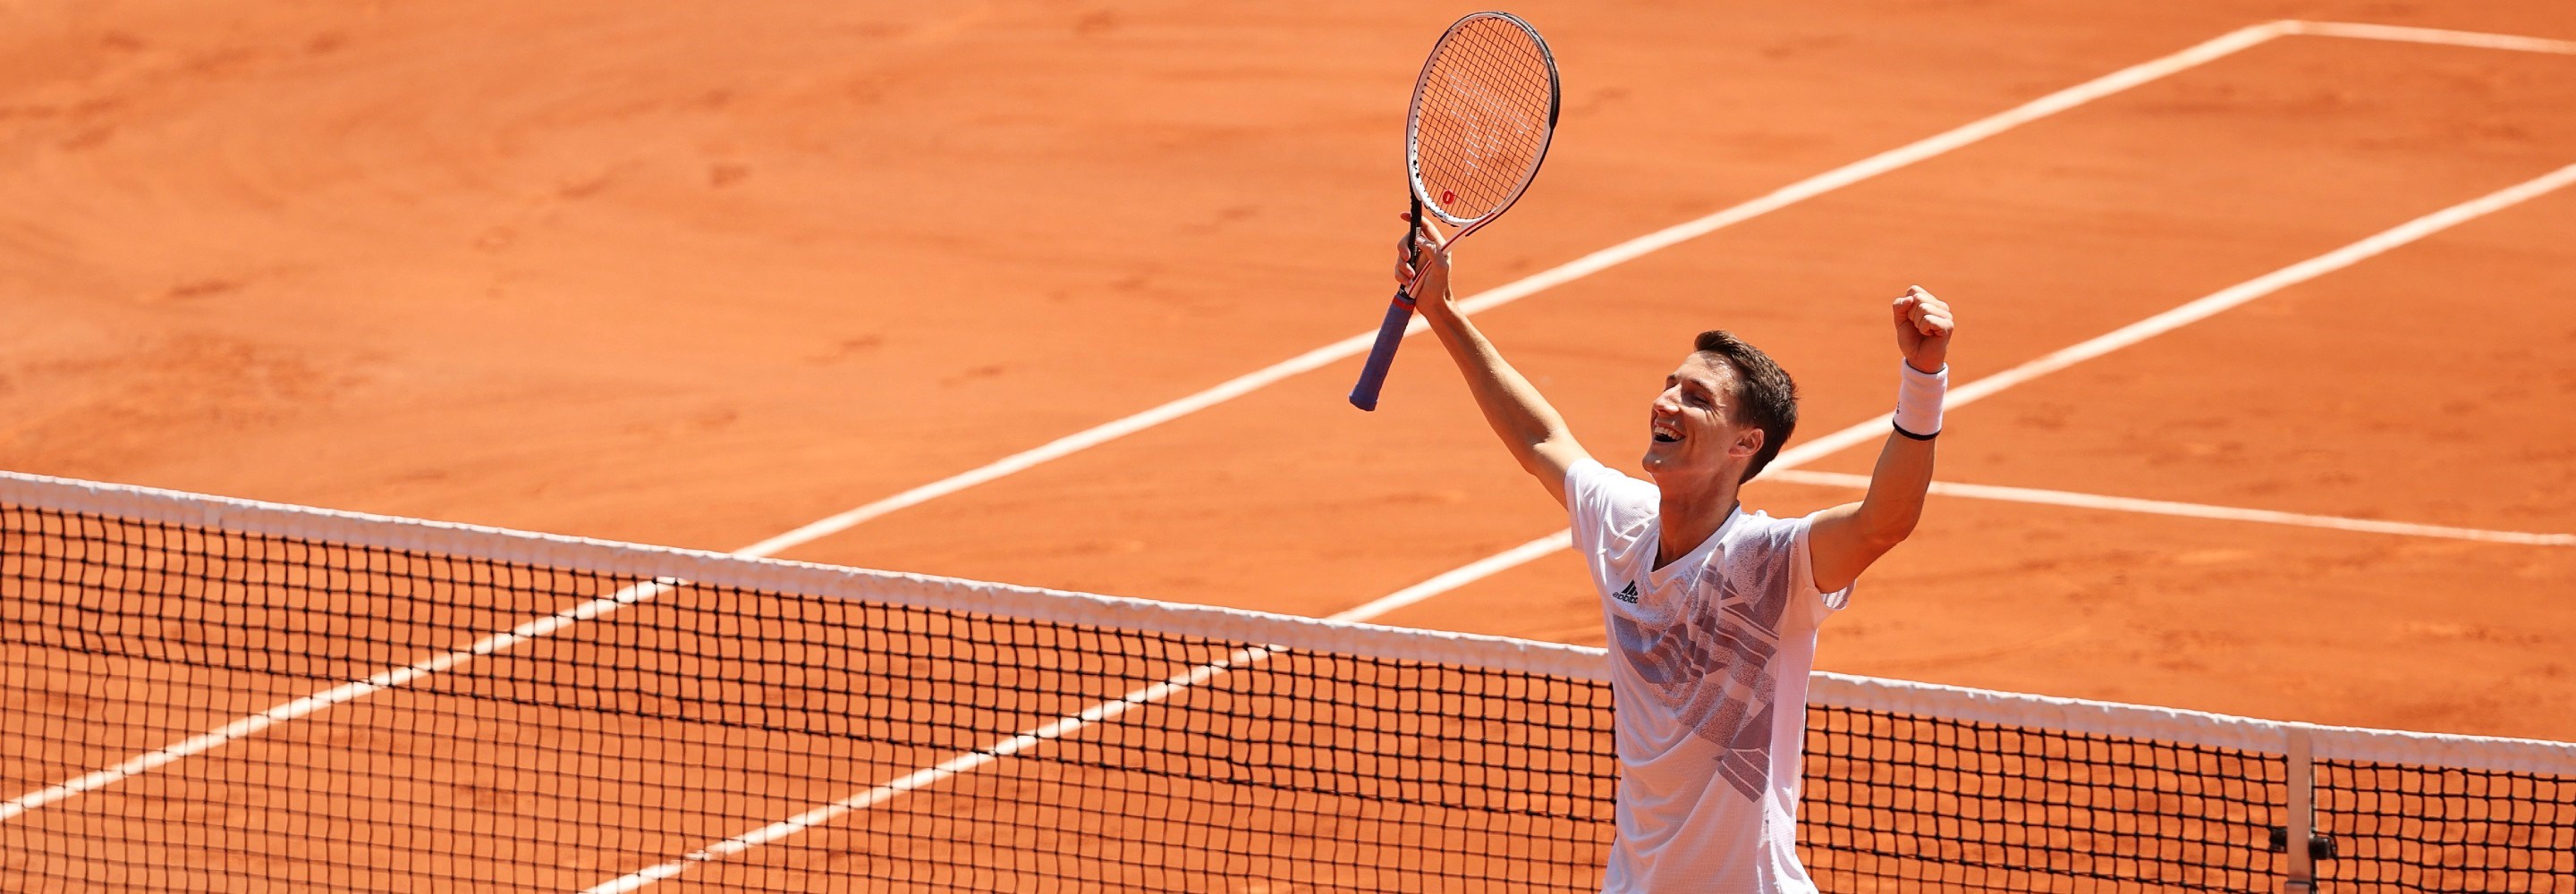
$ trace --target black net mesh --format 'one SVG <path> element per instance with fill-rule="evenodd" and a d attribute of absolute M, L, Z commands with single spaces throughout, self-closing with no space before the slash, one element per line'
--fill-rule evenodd
<path fill-rule="evenodd" d="M 1816 880 L 1829 891 L 2279 891 L 2279 856 L 2270 850 L 2270 833 L 2286 794 L 2284 758 L 2217 748 L 1824 706 L 1810 706 L 1801 830 Z"/>
<path fill-rule="evenodd" d="M 1609 687 L 1595 680 L 810 595 L 607 576 L 535 565 L 0 504 L 0 798 L 0 890 L 604 890 L 668 879 L 715 890 L 1597 890 L 1613 833 Z M 1828 891 L 2278 891 L 2284 858 L 2269 845 L 2287 789 L 2279 755 L 1818 705 L 1808 713 L 1801 854 Z M 2328 890 L 2576 891 L 2576 782 L 2560 777 L 2326 762 L 2318 770 L 2319 825 L 2342 850 L 2318 866 Z"/>
<path fill-rule="evenodd" d="M 2335 844 L 2335 856 L 2318 864 L 2318 877 L 2326 892 L 2539 892 L 2543 894 L 2576 894 L 2576 777 L 2344 761 L 2320 761 L 2315 768 L 2317 828 Z"/>
<path fill-rule="evenodd" d="M 848 888 L 1213 890 L 1254 879 L 1336 890 L 1594 890 L 1605 851 L 1615 767 L 1606 748 L 1608 692 L 1598 684 L 1515 672 L 1293 651 L 1246 650 L 1246 644 L 828 598 L 600 578 L 562 570 L 0 507 L 0 755 L 0 793 L 15 799 L 309 695 L 458 651 L 529 620 L 612 599 L 632 604 L 0 820 L 0 890 L 110 889 L 208 891 L 277 885 L 345 890 L 580 890 L 677 859 L 696 886 L 749 892 Z M 820 809 L 810 825 L 711 861 L 685 856 Z M 1128 707 L 1057 737 L 1022 737 L 1107 704 Z"/>

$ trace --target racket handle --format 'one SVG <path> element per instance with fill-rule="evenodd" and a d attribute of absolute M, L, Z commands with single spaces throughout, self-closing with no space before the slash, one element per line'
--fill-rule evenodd
<path fill-rule="evenodd" d="M 1376 408 L 1382 387 L 1397 349 L 1411 320 L 1415 307 L 1400 288 L 1391 303 L 1359 379 L 1348 400 L 1362 411 L 1372 411 Z"/>

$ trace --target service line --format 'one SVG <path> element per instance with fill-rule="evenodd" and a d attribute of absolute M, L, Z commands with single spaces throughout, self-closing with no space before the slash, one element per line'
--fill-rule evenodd
<path fill-rule="evenodd" d="M 1951 497 L 2216 520 L 2236 521 L 2393 535 L 2524 545 L 2576 546 L 2576 534 L 2508 531 L 2342 517 L 2019 487 L 1936 481 L 1929 486 L 1931 494 Z M 1790 469 L 1766 471 L 1764 478 L 1788 483 L 1865 490 L 1871 481 L 1867 475 Z"/>

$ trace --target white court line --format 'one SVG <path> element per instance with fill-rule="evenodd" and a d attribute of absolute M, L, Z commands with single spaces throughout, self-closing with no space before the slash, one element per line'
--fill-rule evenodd
<path fill-rule="evenodd" d="M 2165 57 L 2123 69 L 1935 135 L 1805 179 L 1719 212 L 1641 236 L 1463 300 L 1460 309 L 1471 314 L 1486 311 L 1804 200 L 1958 149 L 2027 123 L 2249 48 L 2291 32 L 2290 22 L 2277 21 L 2239 29 Z M 871 519 L 1009 475 L 1196 412 L 1365 351 L 1376 337 L 1372 329 L 1145 411 L 1069 435 L 982 466 L 827 517 L 735 551 L 738 556 L 765 557 L 840 532 Z M 214 730 L 79 778 L 21 796 L 0 807 L 0 823 L 32 809 L 222 745 L 274 725 L 437 672 L 529 639 L 516 630 L 416 664 L 284 703 Z M 603 598 L 568 611 L 569 620 L 588 620 L 658 595 L 662 590 L 648 587 Z M 1426 332 L 1428 322 L 1417 316 L 1407 334 Z M 538 622 L 548 634 L 563 626 L 546 618 Z"/>
<path fill-rule="evenodd" d="M 2436 44 L 2514 51 L 2576 55 L 2576 41 L 2550 39 L 2515 35 L 2416 27 L 2344 22 L 2315 22 L 2294 20 L 2284 23 L 2291 34 L 2374 40 Z"/>
<path fill-rule="evenodd" d="M 655 865 L 584 890 L 583 894 L 613 894 L 632 891 L 678 875 L 696 865 L 730 856 L 795 834 L 848 813 L 869 808 L 912 791 L 979 768 L 1036 745 L 1155 702 L 1241 666 L 1259 662 L 1272 653 L 1267 649 L 1256 647 L 1235 651 L 1225 660 L 1209 663 L 1021 734 L 977 751 L 961 754 L 946 761 L 779 822 L 721 841 L 671 862 Z"/>
<path fill-rule="evenodd" d="M 2527 545 L 2576 546 L 2576 534 L 2516 532 L 2329 516 L 2029 488 L 1935 481 L 1930 487 L 1931 494 L 1977 499 L 2219 520 L 2252 522 L 2372 533 Z M 1867 475 L 1800 470 L 1767 471 L 1764 477 L 1783 482 L 1866 490 L 1871 481 Z"/>
<path fill-rule="evenodd" d="M 1927 138 L 1818 174 L 1717 212 L 1638 237 L 1462 300 L 1460 309 L 1469 315 L 1486 311 L 1796 203 L 1952 151 L 2025 124 L 2231 54 L 2290 33 L 2291 23 L 2280 21 L 2241 28 L 2176 53 L 2105 75 Z M 1078 432 L 980 467 L 824 518 L 752 547 L 793 546 L 848 529 L 865 521 L 971 487 L 1188 415 L 1280 381 L 1364 352 L 1377 336 L 1371 329 L 1148 410 Z M 1428 321 L 1417 316 L 1406 331 L 1409 336 L 1427 331 Z"/>
<path fill-rule="evenodd" d="M 2226 310 L 2336 270 L 2568 185 L 2576 175 L 2576 165 L 2570 165 L 2517 185 L 2418 218 L 2346 246 L 2228 288 L 2129 325 L 1951 390 L 1944 401 L 1947 408 L 1961 407 L 2008 388 L 2199 321 Z M 1772 468 L 1789 469 L 1884 435 L 1893 414 L 1885 414 L 1781 453 Z"/>
<path fill-rule="evenodd" d="M 0 823 L 33 809 L 98 788 L 254 734 L 273 725 L 409 682 L 535 638 L 548 636 L 572 624 L 601 616 L 629 604 L 652 598 L 680 583 L 669 578 L 625 587 L 613 594 L 521 625 L 505 633 L 486 638 L 469 647 L 283 703 L 224 726 L 75 779 L 21 795 L 0 806 Z"/>
<path fill-rule="evenodd" d="M 678 875 L 697 865 L 731 856 L 796 834 L 849 813 L 868 809 L 910 792 L 977 769 L 1040 744 L 1153 703 L 1235 669 L 1258 663 L 1273 654 L 1270 649 L 1255 647 L 1236 651 L 1223 660 L 1207 664 L 1017 735 L 980 750 L 962 753 L 943 762 L 792 817 L 715 843 L 676 860 L 651 866 L 584 890 L 583 894 L 622 894 Z M 1396 601 L 1408 593 L 1428 586 L 1446 589 L 1456 584 L 1442 585 L 1448 574 L 1397 594 L 1330 616 L 1327 621 L 1363 622 L 1407 603 Z M 1485 561 L 1502 561 L 1519 551 L 1538 547 L 1557 548 L 1563 545 L 1535 542 Z M 1476 568 L 1472 565 L 1450 574 L 1454 575 Z"/>
<path fill-rule="evenodd" d="M 2237 29 L 2184 50 L 2099 77 L 1953 129 L 1814 176 L 1712 214 L 1650 233 L 1462 300 L 1460 309 L 1471 316 L 1819 195 L 1952 151 L 2025 124 L 2244 50 L 2289 34 L 2457 45 L 2521 51 L 2576 54 L 2576 43 L 2512 35 L 2352 23 L 2281 20 Z M 766 555 L 843 531 L 872 519 L 969 488 L 1173 420 L 1366 351 L 1376 335 L 1373 331 L 1360 333 L 1168 403 L 819 520 L 749 548 Z M 1406 334 L 1427 332 L 1427 321 L 1416 317 Z"/>
<path fill-rule="evenodd" d="M 1933 152 L 1888 166 L 1887 171 L 1970 143 L 2013 126 L 2204 63 L 2315 24 L 2283 20 L 2240 29 L 2172 55 L 2116 72 L 1999 114 L 1807 180 L 1711 216 L 1645 236 L 1466 300 L 1461 310 L 1477 312 L 1872 175 L 1878 170 L 1796 195 L 1805 186 L 1962 134 L 1974 134 Z M 2576 176 L 2574 164 L 2530 181 L 2438 212 L 1953 390 L 1945 403 L 1955 408 L 2072 364 L 2123 347 L 2564 186 Z M 1219 661 L 1074 715 L 838 801 L 716 843 L 671 862 L 654 865 L 585 890 L 584 894 L 629 892 L 681 874 L 694 866 L 784 838 L 851 812 L 869 808 L 1091 724 L 1090 715 L 1117 704 L 1110 717 L 1233 669 Z M 1150 415 L 1169 411 L 1166 417 L 1111 433 L 983 477 L 981 469 L 873 503 L 798 530 L 823 529 L 815 537 L 1186 414 L 1312 367 L 1270 376 L 1272 372 L 1330 351 L 1335 359 L 1357 353 L 1374 336 L 1365 333 L 1140 415 L 1072 436 L 1002 461 L 1009 464 Z M 1560 530 L 1333 616 L 1333 620 L 1365 621 L 1569 547 L 1569 531 Z M 1865 421 L 1780 454 L 1772 467 L 1783 471 L 1885 434 L 1892 414 Z M 1253 648 L 1228 659 L 1239 664 L 1266 658 L 1266 651 Z M 1236 392 L 1183 408 L 1185 404 L 1248 381 Z M 1407 334 L 1423 331 L 1428 324 L 1417 317 Z M 2048 110 L 2012 121 L 2017 114 L 2036 108 Z M 1989 122 L 2011 122 L 1980 132 Z"/>

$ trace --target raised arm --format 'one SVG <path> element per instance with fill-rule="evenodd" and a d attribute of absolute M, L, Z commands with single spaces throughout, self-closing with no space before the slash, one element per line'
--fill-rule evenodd
<path fill-rule="evenodd" d="M 1918 521 L 1934 468 L 1934 436 L 1939 430 L 1939 401 L 1946 384 L 1946 354 L 1955 325 L 1949 306 L 1920 287 L 1914 287 L 1892 304 L 1897 340 L 1905 364 L 1895 427 L 1886 440 L 1864 499 L 1816 513 L 1810 533 L 1811 568 L 1817 588 L 1829 593 L 1850 585 L 1872 563 L 1910 535 Z"/>
<path fill-rule="evenodd" d="M 1484 417 L 1522 467 L 1540 482 L 1561 506 L 1564 502 L 1564 480 L 1569 467 L 1589 456 L 1572 436 L 1561 416 L 1546 402 L 1536 389 L 1504 360 L 1497 349 L 1456 309 L 1449 281 L 1449 259 L 1446 247 L 1432 227 L 1417 226 L 1412 251 L 1400 242 L 1396 275 L 1400 281 L 1414 281 L 1417 307 L 1461 371 Z M 1419 258 L 1420 279 L 1413 280 Z"/>

